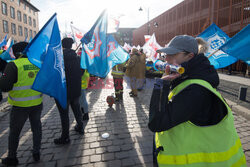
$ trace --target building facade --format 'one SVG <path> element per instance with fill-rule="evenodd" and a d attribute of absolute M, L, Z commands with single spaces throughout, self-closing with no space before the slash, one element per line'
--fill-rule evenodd
<path fill-rule="evenodd" d="M 25 39 L 28 41 L 36 35 L 39 30 L 38 14 L 39 10 L 33 5 L 30 2 L 30 0 L 0 0 L 1 9 L 0 16 L 0 40 L 2 40 L 6 34 L 8 34 L 8 38 L 11 37 L 13 38 L 15 42 L 24 41 Z"/>
<path fill-rule="evenodd" d="M 198 35 L 203 31 L 210 25 L 214 23 L 224 31 L 229 37 L 233 37 L 237 33 L 243 28 L 250 23 L 250 0 L 184 0 L 184 1 L 155 18 L 151 20 L 137 29 L 133 31 L 133 45 L 143 45 L 145 40 L 143 36 L 147 34 L 148 26 L 149 25 L 150 34 L 156 33 L 155 34 L 157 41 L 161 46 L 165 46 L 174 36 L 182 34 L 186 34 L 194 36 Z M 246 65 L 240 61 L 236 62 L 238 63 L 233 64 L 233 70 L 241 71 L 246 69 L 244 69 Z M 157 27 L 153 26 L 155 24 L 159 25 Z"/>

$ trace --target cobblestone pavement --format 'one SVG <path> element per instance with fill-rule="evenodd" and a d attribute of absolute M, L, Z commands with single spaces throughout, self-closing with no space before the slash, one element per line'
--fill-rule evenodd
<path fill-rule="evenodd" d="M 32 148 L 32 134 L 28 120 L 23 129 L 20 137 L 20 141 L 18 149 L 18 158 L 21 166 L 81 166 L 94 167 L 98 166 L 102 167 L 109 166 L 113 167 L 126 166 L 152 166 L 152 145 L 153 133 L 149 131 L 147 127 L 149 105 L 152 89 L 147 89 L 140 92 L 137 98 L 130 98 L 128 94 L 129 90 L 125 85 L 124 102 L 113 105 L 113 108 L 109 108 L 106 102 L 106 97 L 115 91 L 110 86 L 103 89 L 96 89 L 88 90 L 87 97 L 90 109 L 90 119 L 85 128 L 85 135 L 79 135 L 73 130 L 75 123 L 72 112 L 70 112 L 70 132 L 71 144 L 64 146 L 56 146 L 53 142 L 54 138 L 60 137 L 61 127 L 59 113 L 53 99 L 44 95 L 44 107 L 42 115 L 43 134 L 41 154 L 41 160 L 38 164 L 33 162 L 31 150 Z M 241 116 L 235 114 L 235 125 L 240 136 L 248 163 L 250 167 L 250 122 Z M 0 158 L 7 156 L 7 148 L 9 128 L 9 119 L 8 114 L 0 119 Z M 110 138 L 104 139 L 100 136 L 106 132 L 110 134 Z"/>

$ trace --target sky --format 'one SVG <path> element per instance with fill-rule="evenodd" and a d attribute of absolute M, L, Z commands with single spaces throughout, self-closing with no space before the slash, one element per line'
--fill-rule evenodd
<path fill-rule="evenodd" d="M 64 32 L 70 32 L 70 23 L 72 22 L 75 27 L 85 32 L 89 30 L 95 22 L 100 14 L 104 9 L 108 9 L 108 13 L 115 16 L 117 15 L 121 15 L 120 20 L 120 28 L 137 28 L 141 26 L 147 22 L 148 8 L 149 10 L 149 20 L 153 19 L 174 6 L 183 1 L 184 0 L 122 0 L 124 1 L 118 0 L 42 0 L 31 0 L 30 2 L 40 10 L 39 15 L 39 28 L 41 28 L 52 15 L 56 12 L 60 30 Z M 144 10 L 139 11 L 140 6 Z"/>

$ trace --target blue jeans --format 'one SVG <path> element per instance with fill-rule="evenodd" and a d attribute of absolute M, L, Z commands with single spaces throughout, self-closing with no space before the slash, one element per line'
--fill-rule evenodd
<path fill-rule="evenodd" d="M 82 89 L 81 91 L 81 95 L 79 100 L 80 104 L 80 107 L 83 108 L 84 113 L 88 113 L 89 112 L 88 109 L 88 105 L 86 97 L 86 89 Z"/>

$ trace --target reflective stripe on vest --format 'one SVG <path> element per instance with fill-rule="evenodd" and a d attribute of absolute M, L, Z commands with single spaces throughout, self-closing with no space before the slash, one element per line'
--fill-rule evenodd
<path fill-rule="evenodd" d="M 225 105 L 227 107 L 228 113 L 223 120 L 221 120 L 218 124 L 210 126 L 197 126 L 190 122 L 190 121 L 182 123 L 166 131 L 156 133 L 155 138 L 156 148 L 163 147 L 163 151 L 160 151 L 157 157 L 159 167 L 172 166 L 184 167 L 185 166 L 191 167 L 192 166 L 199 167 L 208 166 L 210 167 L 245 166 L 246 162 L 241 143 L 234 126 L 233 116 L 230 108 L 222 97 L 208 82 L 202 80 L 195 79 L 191 80 L 187 80 L 176 86 L 169 94 L 168 98 L 173 101 L 175 96 L 176 96 L 187 87 L 193 84 L 197 84 L 202 86 L 214 93 Z"/>
<path fill-rule="evenodd" d="M 13 61 L 12 62 L 16 64 L 17 70 L 17 82 L 13 85 L 13 89 L 7 93 L 9 94 L 8 98 L 8 101 L 11 105 L 19 107 L 29 107 L 38 105 L 42 103 L 42 95 L 41 93 L 31 89 L 32 86 L 37 74 L 39 70 L 39 68 L 38 68 L 29 62 L 28 58 L 20 58 Z"/>
<path fill-rule="evenodd" d="M 39 95 L 26 97 L 23 97 L 17 98 L 9 96 L 10 99 L 14 101 L 26 101 L 38 99 L 42 97 L 42 94 Z"/>
<path fill-rule="evenodd" d="M 119 71 L 118 69 L 118 65 L 116 65 L 115 68 L 115 70 L 112 70 L 111 74 L 118 75 L 119 75 L 123 76 L 124 74 L 124 72 L 123 71 Z"/>

